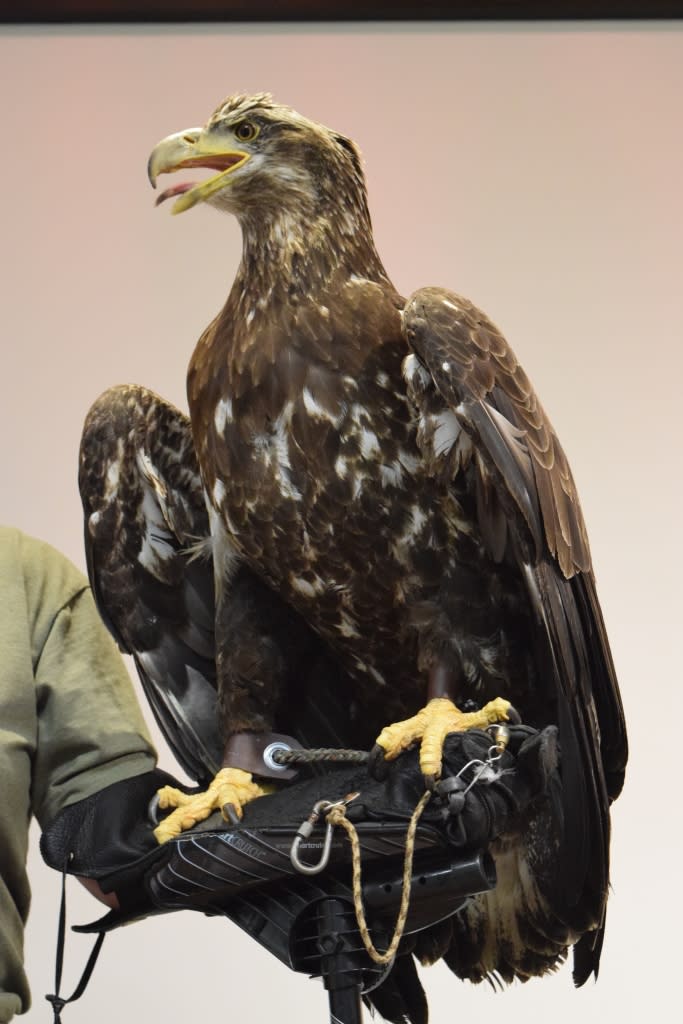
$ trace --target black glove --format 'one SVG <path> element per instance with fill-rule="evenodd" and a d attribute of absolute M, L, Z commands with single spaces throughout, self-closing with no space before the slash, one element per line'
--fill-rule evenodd
<path fill-rule="evenodd" d="M 354 790 L 359 794 L 347 807 L 347 816 L 358 829 L 366 864 L 375 857 L 384 863 L 392 846 L 400 857 L 405 828 L 425 787 L 414 750 L 387 764 L 387 778 L 379 782 L 363 767 L 339 767 L 248 804 L 240 825 L 228 825 L 217 813 L 184 835 L 158 846 L 147 818 L 147 807 L 158 787 L 175 781 L 159 771 L 120 782 L 64 810 L 44 832 L 40 850 L 51 867 L 97 880 L 104 892 L 116 891 L 121 906 L 87 930 L 105 930 L 150 913 L 185 908 L 219 914 L 235 895 L 280 879 L 297 879 L 297 872 L 288 857 L 296 831 L 318 801 L 338 801 Z M 558 782 L 557 729 L 550 726 L 540 732 L 524 726 L 510 726 L 508 747 L 498 758 L 490 734 L 477 730 L 449 735 L 444 748 L 442 778 L 420 822 L 417 848 L 429 848 L 453 856 L 485 851 L 496 836 L 524 827 L 529 808 Z M 348 840 L 337 828 L 330 856 L 331 868 L 347 867 L 350 860 Z M 321 818 L 320 828 L 311 838 L 311 846 L 324 837 L 325 823 Z"/>
<path fill-rule="evenodd" d="M 109 914 L 91 930 L 107 930 L 120 924 L 158 911 L 146 890 L 145 877 L 147 870 L 154 864 L 165 859 L 170 851 L 156 842 L 148 815 L 149 804 L 158 789 L 165 785 L 179 786 L 178 781 L 164 771 L 156 770 L 114 783 L 85 799 L 64 808 L 43 830 L 40 842 L 41 853 L 46 863 L 54 869 L 97 881 L 104 893 L 116 892 L 120 909 Z"/>

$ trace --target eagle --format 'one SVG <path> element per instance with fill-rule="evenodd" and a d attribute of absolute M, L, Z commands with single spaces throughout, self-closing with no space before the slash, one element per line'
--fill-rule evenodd
<path fill-rule="evenodd" d="M 439 934 L 422 959 L 444 958 L 457 975 L 474 981 L 523 979 L 554 970 L 573 946 L 575 984 L 598 972 L 609 883 L 610 806 L 623 784 L 628 749 L 622 704 L 596 591 L 586 531 L 567 457 L 522 367 L 496 325 L 470 301 L 441 287 L 424 287 L 405 299 L 391 283 L 374 243 L 361 158 L 353 141 L 260 94 L 230 96 L 202 127 L 179 131 L 155 145 L 147 168 L 153 186 L 161 174 L 203 167 L 213 172 L 201 182 L 180 181 L 158 196 L 180 214 L 203 202 L 237 217 L 243 234 L 242 258 L 226 302 L 195 345 L 187 377 L 189 419 L 152 392 L 130 385 L 106 391 L 88 413 L 81 446 L 80 470 L 89 572 L 100 608 L 121 646 L 135 656 L 143 682 L 167 721 L 192 693 L 207 713 L 185 752 L 197 778 L 219 748 L 216 780 L 194 801 L 178 791 L 161 794 L 177 830 L 226 805 L 236 813 L 265 790 L 252 758 L 252 745 L 280 728 L 305 741 L 325 735 L 394 758 L 417 741 L 426 786 L 439 777 L 443 739 L 448 733 L 518 717 L 533 728 L 558 727 L 561 785 L 532 826 L 493 844 L 499 882 L 494 891 L 472 898 Z M 217 720 L 205 685 L 219 699 Z"/>

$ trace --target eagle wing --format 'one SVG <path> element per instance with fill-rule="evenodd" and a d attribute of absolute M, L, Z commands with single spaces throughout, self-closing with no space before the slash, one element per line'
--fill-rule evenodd
<path fill-rule="evenodd" d="M 99 611 L 122 651 L 132 655 L 146 695 L 160 727 L 185 771 L 197 781 L 206 782 L 220 768 L 223 745 L 219 730 L 215 668 L 213 570 L 204 497 L 187 418 L 152 392 L 140 387 L 124 386 L 109 389 L 94 403 L 87 416 L 80 446 L 79 483 L 85 518 L 85 544 L 88 574 Z"/>
<path fill-rule="evenodd" d="M 586 532 L 567 458 L 525 374 L 502 335 L 486 316 L 465 299 L 441 289 L 425 288 L 412 295 L 404 311 L 403 328 L 412 353 L 404 364 L 408 389 L 418 413 L 418 440 L 436 472 L 450 478 L 463 472 L 474 499 L 481 534 L 493 558 L 516 565 L 533 613 L 539 704 L 551 697 L 560 734 L 562 786 L 551 815 L 557 857 L 547 834 L 541 844 L 531 829 L 522 836 L 515 855 L 531 867 L 531 889 L 520 883 L 512 900 L 503 908 L 501 886 L 492 895 L 479 898 L 454 926 L 455 938 L 445 958 L 457 973 L 477 979 L 487 973 L 482 955 L 493 928 L 498 957 L 489 967 L 506 979 L 521 971 L 507 968 L 504 937 L 517 934 L 533 903 L 538 946 L 560 922 L 569 937 L 583 935 L 574 949 L 574 979 L 580 985 L 598 966 L 609 874 L 609 803 L 621 790 L 627 755 L 625 723 L 613 664 L 595 589 Z M 462 935 L 467 934 L 468 957 L 462 958 Z"/>

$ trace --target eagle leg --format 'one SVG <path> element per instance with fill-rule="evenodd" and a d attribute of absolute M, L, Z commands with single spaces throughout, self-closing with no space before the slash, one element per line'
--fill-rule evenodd
<path fill-rule="evenodd" d="M 205 792 L 188 794 L 168 785 L 158 791 L 159 809 L 176 808 L 153 830 L 157 841 L 161 844 L 179 835 L 210 816 L 215 811 L 219 810 L 227 816 L 229 807 L 241 819 L 243 806 L 250 801 L 265 794 L 267 790 L 253 781 L 251 774 L 238 768 L 221 768 Z"/>
<path fill-rule="evenodd" d="M 382 748 L 386 760 L 392 760 L 414 743 L 420 739 L 420 768 L 429 786 L 441 775 L 443 745 L 447 734 L 454 732 L 462 732 L 472 728 L 485 729 L 496 722 L 508 720 L 516 715 L 510 702 L 502 698 L 496 698 L 475 712 L 462 712 L 448 697 L 434 697 L 414 717 L 389 725 L 383 729 L 376 742 Z"/>

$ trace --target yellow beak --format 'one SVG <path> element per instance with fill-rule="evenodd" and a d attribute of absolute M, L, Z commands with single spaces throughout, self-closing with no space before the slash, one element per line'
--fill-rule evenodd
<path fill-rule="evenodd" d="M 219 170 L 219 173 L 196 185 L 184 184 L 167 190 L 158 197 L 157 204 L 174 195 L 179 195 L 171 210 L 175 214 L 180 213 L 209 198 L 227 184 L 230 176 L 250 158 L 250 154 L 240 150 L 226 148 L 226 141 L 201 128 L 195 128 L 165 137 L 153 150 L 148 161 L 148 175 L 151 183 L 155 188 L 158 175 L 192 167 L 206 167 Z"/>

